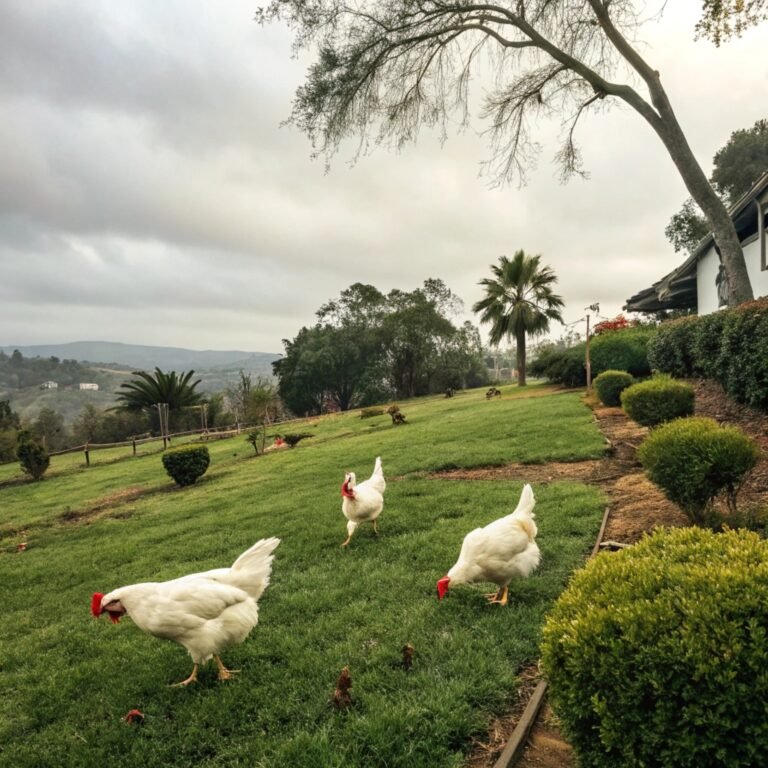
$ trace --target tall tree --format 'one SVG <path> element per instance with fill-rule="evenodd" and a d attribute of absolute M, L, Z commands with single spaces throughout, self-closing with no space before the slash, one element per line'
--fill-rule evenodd
<path fill-rule="evenodd" d="M 482 279 L 480 283 L 485 289 L 485 297 L 473 306 L 473 311 L 480 313 L 480 321 L 491 325 L 490 340 L 492 345 L 497 345 L 507 336 L 515 339 L 517 354 L 518 384 L 523 387 L 526 383 L 526 337 L 542 335 L 548 331 L 550 320 L 563 322 L 560 310 L 565 305 L 560 296 L 553 293 L 552 288 L 558 279 L 550 267 L 540 265 L 541 255 L 528 256 L 520 249 L 511 260 L 504 256 L 499 258 L 499 263 L 490 267 L 494 277 Z"/>
<path fill-rule="evenodd" d="M 727 273 L 731 305 L 753 298 L 741 247 L 730 216 L 692 153 L 657 70 L 632 45 L 647 9 L 636 0 L 518 0 L 495 4 L 437 0 L 364 0 L 350 5 L 344 0 L 272 0 L 256 14 L 261 23 L 282 18 L 295 30 L 295 49 L 316 48 L 319 52 L 304 84 L 298 88 L 290 120 L 309 135 L 318 153 L 331 156 L 345 138 L 359 134 L 361 149 L 387 142 L 397 146 L 416 139 L 420 125 L 436 126 L 446 133 L 456 113 L 461 123 L 469 123 L 469 89 L 482 53 L 487 53 L 496 87 L 486 95 L 483 116 L 489 118 L 493 151 L 489 165 L 500 181 L 519 175 L 535 160 L 537 144 L 529 132 L 529 119 L 549 112 L 567 115 L 563 144 L 558 156 L 565 176 L 584 172 L 574 135 L 581 116 L 614 100 L 624 101 L 649 124 L 666 148 L 691 195 L 706 216 L 721 251 Z M 639 77 L 645 93 L 632 86 Z"/>
<path fill-rule="evenodd" d="M 703 0 L 703 10 L 701 18 L 695 27 L 699 34 L 711 40 L 717 46 L 733 37 L 740 37 L 745 30 L 760 23 L 768 18 L 768 0 Z"/>
<path fill-rule="evenodd" d="M 149 414 L 154 422 L 156 404 L 166 403 L 170 414 L 175 414 L 187 407 L 200 405 L 203 400 L 202 394 L 195 391 L 201 380 L 191 381 L 194 371 L 184 372 L 178 374 L 174 371 L 166 373 L 156 367 L 153 375 L 140 370 L 134 373 L 137 378 L 121 384 L 116 395 L 117 405 L 113 410 L 124 411 L 142 411 Z"/>
<path fill-rule="evenodd" d="M 718 150 L 713 159 L 713 170 L 710 180 L 713 186 L 726 205 L 732 205 L 749 190 L 756 180 L 768 170 L 768 119 L 760 119 L 751 128 L 734 131 L 725 145 Z M 665 230 L 665 234 L 674 247 L 675 251 L 684 250 L 691 254 L 698 244 L 710 231 L 708 222 L 694 201 L 690 197 L 672 218 Z"/>

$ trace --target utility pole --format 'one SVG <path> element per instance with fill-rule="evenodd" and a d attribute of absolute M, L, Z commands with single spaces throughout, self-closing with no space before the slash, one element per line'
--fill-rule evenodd
<path fill-rule="evenodd" d="M 591 392 L 591 371 L 590 348 L 590 316 L 589 311 L 597 313 L 599 312 L 599 303 L 595 303 L 586 308 L 587 313 L 586 318 L 586 341 L 585 356 L 586 378 L 586 384 L 587 392 Z"/>

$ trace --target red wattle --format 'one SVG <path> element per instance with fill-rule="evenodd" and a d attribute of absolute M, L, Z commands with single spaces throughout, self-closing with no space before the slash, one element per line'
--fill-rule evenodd
<path fill-rule="evenodd" d="M 91 612 L 94 617 L 98 618 L 101 613 L 101 602 L 104 594 L 98 592 L 93 594 L 91 604 Z"/>
<path fill-rule="evenodd" d="M 436 585 L 437 587 L 438 597 L 441 601 L 449 589 L 450 578 L 447 576 L 438 580 Z"/>

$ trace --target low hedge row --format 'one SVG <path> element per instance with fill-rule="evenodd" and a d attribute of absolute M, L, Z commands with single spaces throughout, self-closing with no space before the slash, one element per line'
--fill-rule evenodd
<path fill-rule="evenodd" d="M 682 318 L 661 325 L 648 345 L 648 357 L 651 368 L 683 378 L 700 376 L 717 380 L 734 400 L 768 411 L 768 297 L 735 307 L 704 316 Z"/>

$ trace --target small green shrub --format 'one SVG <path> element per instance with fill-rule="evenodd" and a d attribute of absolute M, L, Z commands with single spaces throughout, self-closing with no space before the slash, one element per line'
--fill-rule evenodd
<path fill-rule="evenodd" d="M 760 456 L 760 449 L 756 443 L 737 427 L 721 427 L 711 418 L 693 417 L 673 421 L 654 430 L 640 446 L 638 456 L 650 479 L 663 490 L 666 496 L 681 507 L 695 524 L 705 522 L 705 512 L 717 495 L 724 491 L 729 510 L 736 512 L 736 496 L 746 473 L 756 465 Z"/>
<path fill-rule="evenodd" d="M 194 484 L 206 471 L 211 461 L 207 446 L 190 445 L 166 451 L 162 457 L 162 462 L 169 476 L 181 486 L 188 486 Z"/>
<path fill-rule="evenodd" d="M 375 407 L 368 407 L 366 408 L 362 408 L 360 412 L 360 419 L 370 418 L 382 415 L 386 412 L 383 408 Z"/>
<path fill-rule="evenodd" d="M 764 674 L 768 650 L 768 543 L 752 532 L 730 531 L 720 534 L 696 528 L 659 531 L 620 553 L 601 553 L 575 575 L 548 617 L 543 630 L 542 663 L 550 684 L 551 703 L 583 768 L 650 767 L 744 768 L 768 765 L 768 729 L 765 724 L 765 703 L 768 699 L 768 675 Z"/>
<path fill-rule="evenodd" d="M 620 395 L 622 407 L 631 418 L 641 425 L 651 427 L 681 417 L 692 415 L 694 410 L 694 391 L 692 386 L 683 382 L 676 381 L 665 375 L 658 375 L 652 379 L 635 384 L 624 390 Z"/>
<path fill-rule="evenodd" d="M 635 382 L 634 377 L 626 371 L 611 370 L 607 370 L 597 376 L 594 382 L 595 389 L 600 400 L 605 406 L 619 406 L 621 403 L 620 398 L 621 392 L 631 385 Z"/>
<path fill-rule="evenodd" d="M 16 449 L 16 455 L 20 462 L 22 470 L 28 474 L 35 480 L 40 480 L 48 468 L 50 463 L 49 455 L 43 445 L 39 442 L 27 431 L 22 431 L 18 433 L 18 441 Z"/>

